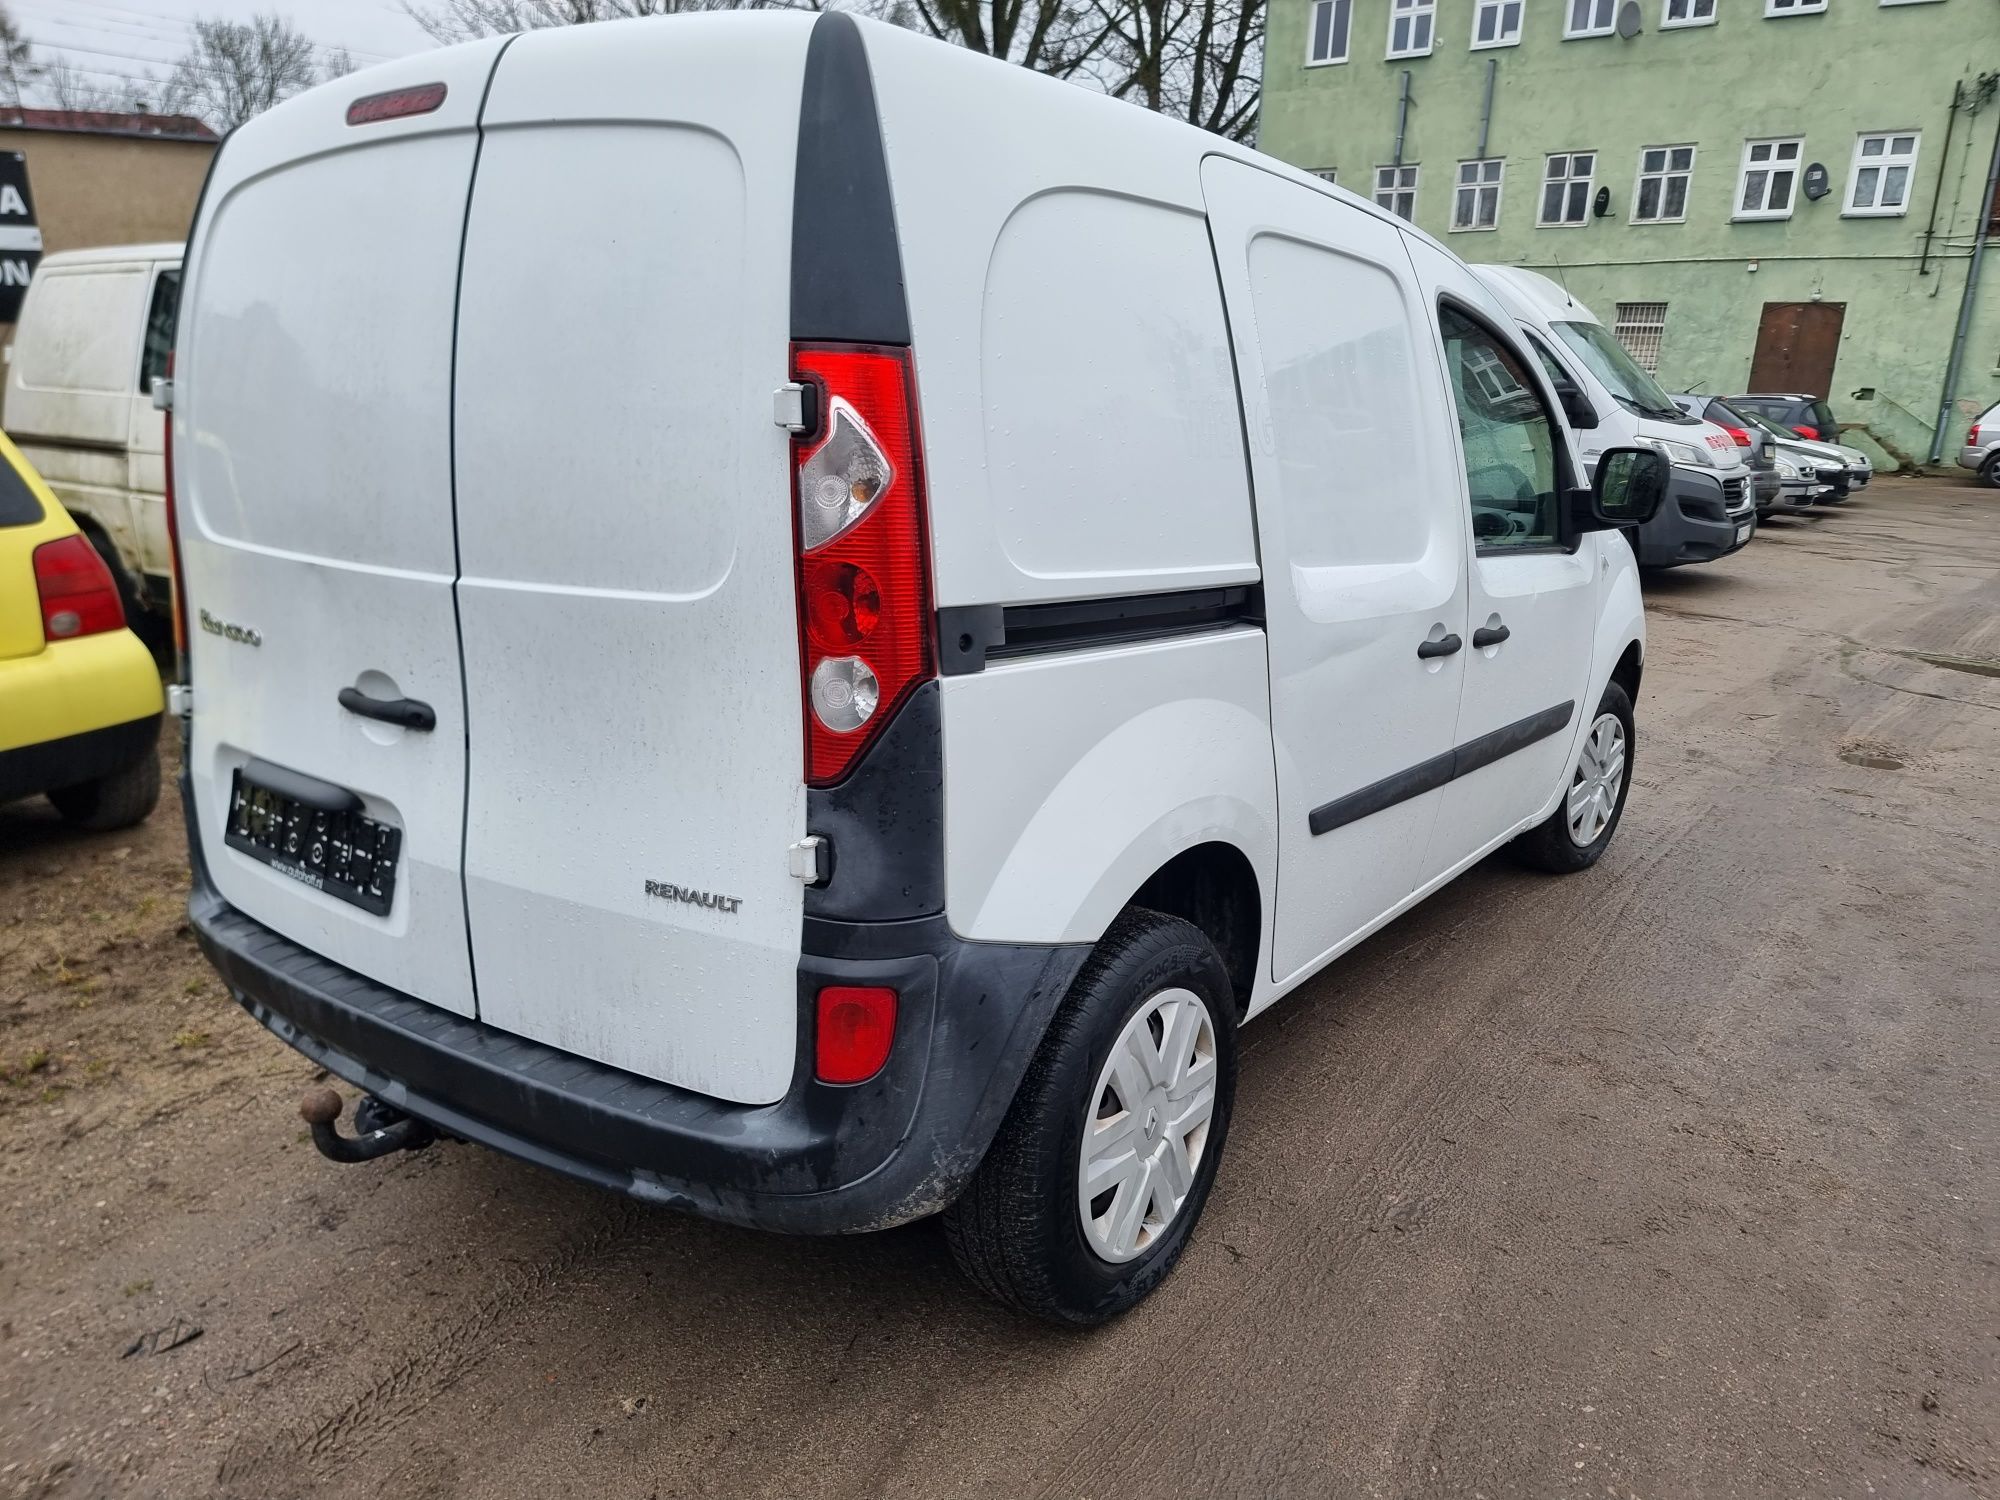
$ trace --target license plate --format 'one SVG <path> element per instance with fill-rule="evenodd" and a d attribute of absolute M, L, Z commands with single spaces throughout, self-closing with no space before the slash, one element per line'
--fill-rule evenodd
<path fill-rule="evenodd" d="M 303 884 L 377 915 L 387 915 L 392 903 L 402 830 L 353 811 L 321 811 L 255 782 L 238 769 L 234 774 L 225 844 Z"/>
<path fill-rule="evenodd" d="M 1753 527 L 1751 523 L 1747 522 L 1736 527 L 1735 539 L 1739 546 L 1751 538 Z"/>

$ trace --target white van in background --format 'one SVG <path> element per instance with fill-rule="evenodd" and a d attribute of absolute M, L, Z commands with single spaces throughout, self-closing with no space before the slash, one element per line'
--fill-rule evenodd
<path fill-rule="evenodd" d="M 1630 787 L 1645 619 L 1626 527 L 1652 514 L 1670 471 L 1656 448 L 1605 449 L 1588 484 L 1544 377 L 1505 309 L 1439 243 L 1356 196 L 1186 124 L 888 25 L 835 12 L 707 14 L 541 30 L 409 56 L 304 93 L 241 126 L 219 151 L 190 242 L 172 388 L 173 493 L 189 633 L 185 770 L 194 933 L 240 1002 L 278 1037 L 370 1095 L 350 1137 L 332 1090 L 301 1105 L 322 1153 L 357 1161 L 448 1133 L 655 1202 L 771 1230 L 859 1232 L 938 1213 L 972 1280 L 1020 1309 L 1077 1324 L 1117 1314 L 1167 1275 L 1202 1209 L 1229 1130 L 1240 1024 L 1496 848 L 1552 874 L 1588 869 L 1610 844 Z M 1549 942 L 1597 941 L 1569 922 Z"/>
<path fill-rule="evenodd" d="M 1746 546 L 1756 529 L 1756 493 L 1745 451 L 1721 428 L 1686 413 L 1633 359 L 1595 314 L 1549 277 L 1517 267 L 1483 264 L 1470 268 L 1514 316 L 1556 387 L 1588 468 L 1605 448 L 1644 443 L 1657 445 L 1674 464 L 1673 482 L 1659 511 L 1631 540 L 1641 568 L 1662 568 L 1713 561 Z"/>
<path fill-rule="evenodd" d="M 152 380 L 164 376 L 175 323 L 183 248 L 178 242 L 57 252 L 44 256 L 29 285 L 9 351 L 0 425 L 55 493 L 111 568 L 129 617 L 136 622 L 142 609 L 164 616 L 169 604 L 170 563 L 164 502 L 163 419 L 150 397 Z"/>

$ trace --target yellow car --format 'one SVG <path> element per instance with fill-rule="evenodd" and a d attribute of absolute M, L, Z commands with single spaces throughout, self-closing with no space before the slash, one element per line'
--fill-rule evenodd
<path fill-rule="evenodd" d="M 105 830 L 135 825 L 153 811 L 161 788 L 157 746 L 164 706 L 159 674 L 146 648 L 128 627 L 110 570 L 43 482 L 6 437 L 0 435 L 0 803 L 45 793 L 63 818 L 86 829 Z"/>

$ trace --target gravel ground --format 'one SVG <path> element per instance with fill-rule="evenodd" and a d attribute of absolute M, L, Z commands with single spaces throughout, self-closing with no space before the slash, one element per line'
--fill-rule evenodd
<path fill-rule="evenodd" d="M 76 836 L 35 803 L 0 813 L 0 1496 L 786 1497 L 857 1496 L 1962 1496 L 2000 1492 L 2000 1352 L 1995 1011 L 2000 938 L 2000 495 L 1954 482 L 1886 481 L 1829 516 L 1777 521 L 1736 557 L 1654 579 L 1635 786 L 1619 840 L 1594 873 L 1552 881 L 1491 860 L 1362 946 L 1250 1029 L 1229 1152 L 1203 1227 L 1166 1291 L 1113 1328 L 1078 1336 L 1023 1324 L 961 1288 L 931 1225 L 850 1241 L 779 1240 L 672 1216 L 456 1144 L 353 1169 L 320 1160 L 293 1112 L 314 1071 L 233 1007 L 184 930 L 184 834 L 173 806 L 126 835 Z"/>

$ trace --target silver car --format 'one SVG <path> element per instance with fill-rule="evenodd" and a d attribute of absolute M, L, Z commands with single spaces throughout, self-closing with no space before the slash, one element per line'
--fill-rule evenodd
<path fill-rule="evenodd" d="M 1957 459 L 1959 466 L 1976 472 L 1980 481 L 1989 486 L 2000 487 L 2000 402 L 1996 402 L 1969 428 Z"/>

